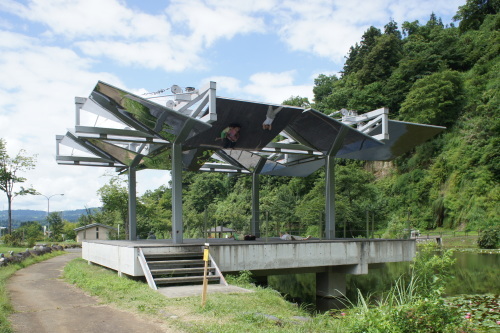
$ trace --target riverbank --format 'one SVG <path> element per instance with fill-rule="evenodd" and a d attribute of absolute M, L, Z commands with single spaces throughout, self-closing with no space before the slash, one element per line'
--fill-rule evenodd
<path fill-rule="evenodd" d="M 413 313 L 422 319 L 422 327 L 439 321 L 440 329 L 433 332 L 473 332 L 472 327 L 477 325 L 466 320 L 458 310 L 440 298 L 427 291 L 422 294 L 416 292 L 408 293 L 406 288 L 393 291 L 392 296 L 385 297 L 377 306 L 371 306 L 363 296 L 343 312 L 337 311 L 329 311 L 322 313 L 310 313 L 305 307 L 288 301 L 279 293 L 272 289 L 255 286 L 251 283 L 250 275 L 244 272 L 237 277 L 227 277 L 229 283 L 238 285 L 255 292 L 240 294 L 218 294 L 210 295 L 205 307 L 201 307 L 201 297 L 192 297 L 169 299 L 152 290 L 143 282 L 118 277 L 116 272 L 97 266 L 88 266 L 86 262 L 80 259 L 73 261 L 65 267 L 64 277 L 67 281 L 98 297 L 103 304 L 110 304 L 126 310 L 156 319 L 160 319 L 184 332 L 317 332 L 359 332 L 362 325 L 373 327 L 372 332 L 405 332 L 404 328 L 414 320 L 407 316 Z M 437 259 L 430 263 L 432 267 L 441 261 Z M 432 281 L 432 276 L 426 273 L 426 280 Z M 431 332 L 425 329 L 414 332 Z M 442 264 L 450 262 L 447 258 Z"/>

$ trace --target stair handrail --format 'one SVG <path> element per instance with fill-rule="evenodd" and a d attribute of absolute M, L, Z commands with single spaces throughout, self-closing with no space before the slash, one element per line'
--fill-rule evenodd
<path fill-rule="evenodd" d="M 142 248 L 138 248 L 138 259 L 140 264 L 142 268 L 147 281 L 150 288 L 157 291 L 157 287 L 150 270 L 143 252 Z"/>
<path fill-rule="evenodd" d="M 216 274 L 220 277 L 220 281 L 219 283 L 224 285 L 227 286 L 228 286 L 228 284 L 225 279 L 223 275 L 215 261 L 210 253 L 209 252 L 210 266 L 211 266 L 215 268 Z"/>

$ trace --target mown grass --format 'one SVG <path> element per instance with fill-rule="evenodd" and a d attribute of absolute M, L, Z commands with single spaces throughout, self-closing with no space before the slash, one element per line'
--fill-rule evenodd
<path fill-rule="evenodd" d="M 0 253 L 4 253 L 4 255 L 8 256 L 8 252 L 10 251 L 19 252 L 24 252 L 26 249 L 26 247 L 15 247 L 7 246 L 2 244 L 1 246 L 0 244 Z"/>
<path fill-rule="evenodd" d="M 245 287 L 252 290 L 252 293 L 225 294 L 209 294 L 205 307 L 201 307 L 201 297 L 168 298 L 152 290 L 143 282 L 117 276 L 116 272 L 95 265 L 89 266 L 83 259 L 76 259 L 67 264 L 64 270 L 64 278 L 71 283 L 99 298 L 104 303 L 111 303 L 123 309 L 128 310 L 162 319 L 186 332 L 249 332 L 343 332 L 329 316 L 312 316 L 295 304 L 288 302 L 277 292 L 269 288 L 256 287 L 247 283 Z M 305 317 L 308 321 L 301 321 Z M 294 318 L 296 315 L 303 318 Z"/>
<path fill-rule="evenodd" d="M 13 310 L 6 287 L 7 281 L 9 277 L 13 275 L 17 271 L 31 265 L 54 257 L 66 253 L 61 251 L 55 251 L 41 256 L 28 258 L 22 262 L 1 267 L 0 268 L 0 333 L 9 333 L 13 332 L 10 323 L 8 319 L 9 315 L 13 312 Z M 0 247 L 0 251 L 12 250 L 13 251 L 20 252 L 21 248 Z"/>

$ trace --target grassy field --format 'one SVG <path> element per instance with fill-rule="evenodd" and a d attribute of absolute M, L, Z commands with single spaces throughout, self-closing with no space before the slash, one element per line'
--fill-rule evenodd
<path fill-rule="evenodd" d="M 0 267 L 0 333 L 9 333 L 13 332 L 10 325 L 8 318 L 13 310 L 7 293 L 6 286 L 7 281 L 10 276 L 20 269 L 24 268 L 35 263 L 40 262 L 59 255 L 64 254 L 64 252 L 60 251 L 56 251 L 54 252 L 37 257 L 31 257 L 19 263 L 14 264 L 2 267 Z M 17 252 L 25 251 L 25 248 L 18 248 L 6 247 L 2 246 L 0 249 L 1 253 L 6 253 L 10 250 Z"/>
<path fill-rule="evenodd" d="M 4 253 L 5 256 L 9 256 L 8 253 L 9 251 L 20 252 L 24 252 L 26 249 L 26 247 L 14 247 L 6 246 L 2 244 L 0 244 L 0 253 Z"/>
<path fill-rule="evenodd" d="M 252 290 L 252 293 L 227 294 L 209 294 L 205 308 L 201 308 L 201 297 L 193 297 L 170 299 L 152 290 L 143 282 L 118 277 L 116 272 L 108 270 L 99 266 L 88 266 L 85 260 L 77 259 L 71 262 L 65 267 L 64 274 L 65 279 L 93 295 L 99 296 L 104 303 L 111 303 L 123 309 L 146 315 L 164 319 L 170 324 L 185 332 L 250 332 L 342 332 L 340 327 L 336 327 L 330 316 L 322 315 L 312 316 L 295 304 L 288 302 L 277 292 L 269 288 L 260 288 L 247 283 L 244 277 L 232 282 Z"/>

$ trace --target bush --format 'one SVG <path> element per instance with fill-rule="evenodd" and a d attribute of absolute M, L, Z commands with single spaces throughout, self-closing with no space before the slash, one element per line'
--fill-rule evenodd
<path fill-rule="evenodd" d="M 393 311 L 392 322 L 395 328 L 398 328 L 398 331 L 403 333 L 424 332 L 468 332 L 468 328 L 464 326 L 464 321 L 458 310 L 450 307 L 440 298 L 432 299 L 420 299 L 415 302 L 398 307 Z"/>
<path fill-rule="evenodd" d="M 36 245 L 36 241 L 38 241 L 34 238 L 28 238 L 27 242 L 27 246 L 28 248 L 32 248 Z"/>
<path fill-rule="evenodd" d="M 495 226 L 497 227 L 492 227 L 488 228 L 481 232 L 480 236 L 478 238 L 478 244 L 479 248 L 486 249 L 495 249 L 500 247 L 500 226 Z"/>
<path fill-rule="evenodd" d="M 5 245 L 13 247 L 19 247 L 20 245 L 20 240 L 11 234 L 8 234 L 3 236 L 3 240 Z"/>

